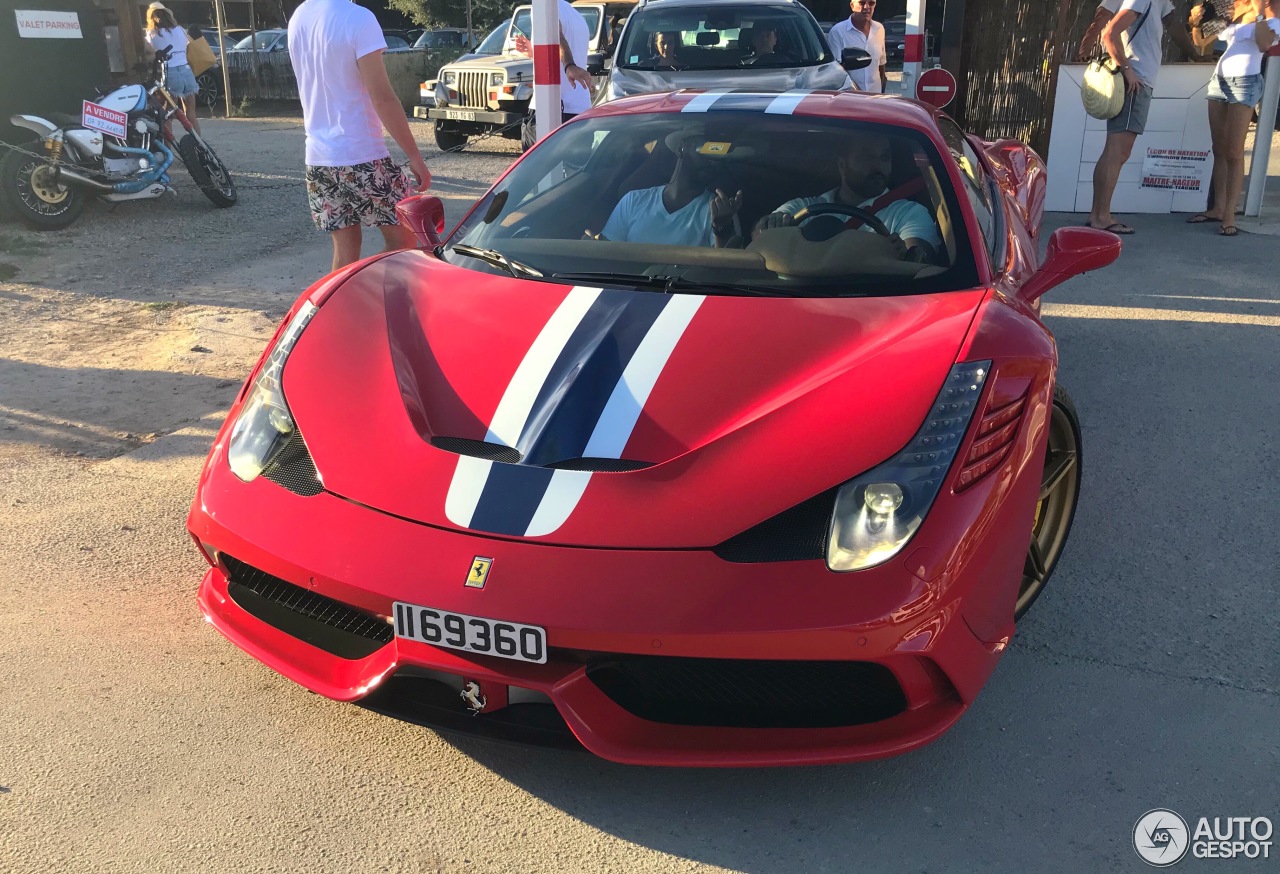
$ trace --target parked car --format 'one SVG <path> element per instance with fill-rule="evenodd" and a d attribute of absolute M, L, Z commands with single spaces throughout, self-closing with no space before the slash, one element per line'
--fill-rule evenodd
<path fill-rule="evenodd" d="M 210 46 L 215 56 L 220 56 L 222 49 L 217 28 L 202 27 L 201 32 Z M 228 48 L 232 46 L 251 35 L 251 30 L 242 28 L 232 28 L 224 31 Z"/>
<path fill-rule="evenodd" d="M 1040 297 L 1071 276 L 1113 263 L 1122 248 L 1117 236 L 1080 226 L 1057 229 L 1038 255 L 1046 182 L 1043 161 L 1024 144 L 970 138 L 944 114 L 911 101 L 852 92 L 680 94 L 624 98 L 577 116 L 516 161 L 444 240 L 441 200 L 417 194 L 399 207 L 423 247 L 371 257 L 322 279 L 300 296 L 239 394 L 206 460 L 186 524 L 208 566 L 199 585 L 199 610 L 233 644 L 309 690 L 398 718 L 488 736 L 578 746 L 618 762 L 679 767 L 823 764 L 897 755 L 940 738 L 971 706 L 1001 657 L 1026 658 L 1009 640 L 1062 558 L 1081 489 L 1081 433 L 1050 327 L 1040 319 Z M 858 133 L 868 158 L 938 242 L 923 260 L 905 256 L 874 211 L 833 197 L 737 246 L 589 238 L 637 195 L 662 189 L 677 167 L 745 190 L 739 217 L 745 230 L 784 201 L 849 185 L 841 168 Z"/>
<path fill-rule="evenodd" d="M 387 45 L 387 51 L 397 51 L 408 50 L 414 47 L 404 32 L 388 31 L 382 32 Z"/>
<path fill-rule="evenodd" d="M 256 44 L 257 51 L 261 53 L 280 52 L 287 52 L 287 29 L 267 29 L 257 31 L 256 38 L 252 35 L 246 37 L 231 47 L 228 51 L 237 52 L 250 52 L 254 50 Z"/>
<path fill-rule="evenodd" d="M 460 151 L 471 136 L 494 135 L 530 142 L 522 134 L 533 93 L 533 60 L 514 52 L 515 34 L 532 35 L 532 7 L 524 5 L 514 9 L 512 22 L 506 32 L 502 54 L 451 63 L 441 68 L 435 90 L 434 105 L 424 110 L 433 123 L 436 143 L 444 151 Z M 609 22 L 616 16 L 626 17 L 636 5 L 628 0 L 602 2 L 598 0 L 579 0 L 572 5 L 584 16 L 590 32 L 588 69 L 603 71 L 603 51 L 610 46 Z M 593 92 L 597 98 L 606 79 L 598 74 Z"/>
<path fill-rule="evenodd" d="M 886 59 L 891 62 L 902 63 L 905 56 L 905 44 L 907 17 L 902 15 L 890 19 L 884 23 L 885 31 L 885 37 Z"/>
<path fill-rule="evenodd" d="M 448 28 L 436 28 L 423 32 L 414 44 L 415 48 L 438 49 L 452 49 L 465 50 L 471 48 L 471 43 L 468 30 L 464 28 L 446 27 Z"/>
<path fill-rule="evenodd" d="M 792 0 L 652 0 L 636 8 L 622 31 L 602 100 L 610 100 L 629 95 L 691 89 L 746 88 L 766 90 L 811 89 L 850 90 L 854 87 L 846 71 L 832 54 L 825 37 L 812 14 L 803 5 Z M 674 67 L 659 58 L 655 44 L 659 33 L 678 34 Z M 759 53 L 754 46 L 755 33 L 768 28 L 777 35 L 772 53 Z"/>

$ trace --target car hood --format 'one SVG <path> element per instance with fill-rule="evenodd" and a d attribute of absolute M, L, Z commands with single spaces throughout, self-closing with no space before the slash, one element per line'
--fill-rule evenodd
<path fill-rule="evenodd" d="M 828 90 L 851 90 L 853 87 L 846 72 L 837 63 L 814 66 L 755 70 L 749 67 L 731 70 L 699 70 L 663 71 L 615 68 L 611 71 L 609 88 L 605 89 L 611 99 L 649 93 L 659 93 L 683 89 L 784 91 L 791 89 Z"/>
<path fill-rule="evenodd" d="M 566 544 L 608 547 L 703 547 L 715 544 L 876 465 L 898 452 L 918 430 L 953 363 L 984 293 L 980 290 L 882 298 L 806 299 L 685 295 L 535 282 L 481 273 L 446 264 L 419 250 L 379 259 L 355 274 L 328 299 L 300 338 L 283 372 L 284 393 L 328 492 L 423 524 Z"/>

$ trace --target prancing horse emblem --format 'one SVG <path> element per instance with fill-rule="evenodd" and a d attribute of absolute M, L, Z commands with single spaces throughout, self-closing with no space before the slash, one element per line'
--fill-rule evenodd
<path fill-rule="evenodd" d="M 480 588 L 484 588 L 488 576 L 493 562 L 492 558 L 477 556 L 472 561 L 464 587 Z"/>

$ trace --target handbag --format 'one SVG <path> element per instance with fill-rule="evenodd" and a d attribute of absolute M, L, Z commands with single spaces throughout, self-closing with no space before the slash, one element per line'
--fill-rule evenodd
<path fill-rule="evenodd" d="M 1126 89 L 1123 73 L 1103 48 L 1100 56 L 1087 63 L 1081 82 L 1081 97 L 1086 114 L 1105 121 L 1113 118 L 1121 112 L 1125 101 Z M 1130 44 L 1143 26 L 1151 12 L 1153 0 L 1129 36 Z"/>

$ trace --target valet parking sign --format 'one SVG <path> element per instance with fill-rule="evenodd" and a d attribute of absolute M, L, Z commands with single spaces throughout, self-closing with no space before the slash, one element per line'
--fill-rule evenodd
<path fill-rule="evenodd" d="M 1203 190 L 1209 167 L 1210 151 L 1148 148 L 1143 164 L 1141 188 L 1199 192 Z"/>
<path fill-rule="evenodd" d="M 83 36 L 77 12 L 37 10 L 15 10 L 18 31 L 20 38 L 82 39 Z"/>

